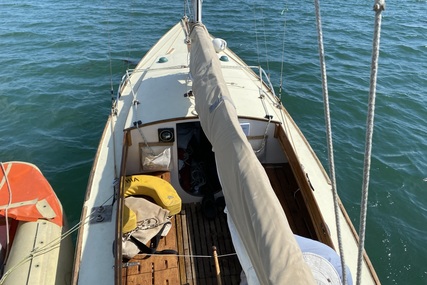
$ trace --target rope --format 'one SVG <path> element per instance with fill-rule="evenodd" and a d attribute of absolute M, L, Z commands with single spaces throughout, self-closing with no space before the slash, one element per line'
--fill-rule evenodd
<path fill-rule="evenodd" d="M 156 155 L 154 151 L 149 144 L 144 134 L 140 128 L 139 125 L 137 125 L 135 126 L 142 138 L 145 144 L 145 146 L 148 150 L 150 155 L 154 156 Z M 133 112 L 136 114 L 136 110 Z M 136 117 L 136 115 L 134 116 Z"/>
<path fill-rule="evenodd" d="M 370 85 L 368 106 L 367 125 L 365 147 L 364 169 L 363 176 L 362 192 L 360 216 L 359 239 L 359 243 L 357 267 L 357 284 L 361 284 L 361 273 L 366 229 L 367 207 L 368 196 L 369 178 L 371 162 L 372 144 L 374 123 L 376 88 L 379 53 L 382 12 L 385 8 L 385 0 L 376 0 L 373 9 L 375 12 L 372 60 L 371 64 Z"/>
<path fill-rule="evenodd" d="M 272 116 L 266 115 L 268 116 L 268 120 L 263 137 L 261 144 L 259 149 L 255 150 L 254 149 L 255 154 L 258 154 L 265 148 L 267 135 L 269 126 L 271 122 Z"/>
<path fill-rule="evenodd" d="M 332 133 L 331 123 L 327 82 L 326 68 L 324 47 L 323 42 L 323 37 L 321 19 L 320 11 L 319 0 L 314 0 L 316 16 L 318 37 L 319 53 L 321 69 L 322 85 L 322 90 L 324 102 L 325 121 L 326 125 L 327 135 L 327 140 L 328 154 L 329 164 L 332 186 L 334 209 L 337 232 L 338 244 L 341 260 L 343 283 L 344 285 L 348 283 L 347 282 L 345 260 L 343 245 L 342 240 L 340 220 L 337 188 L 336 185 L 334 158 L 333 150 Z"/>
<path fill-rule="evenodd" d="M 127 70 L 126 73 L 126 77 L 125 81 L 129 84 L 133 98 L 132 106 L 134 110 L 133 113 L 134 122 L 133 122 L 136 129 L 137 129 L 141 136 L 147 148 L 154 157 L 155 154 L 153 150 L 148 143 L 148 142 L 139 125 L 142 123 L 138 118 L 138 105 L 140 104 L 138 100 L 137 99 L 137 94 L 135 93 L 133 84 L 132 84 L 129 72 L 131 71 Z"/>
<path fill-rule="evenodd" d="M 172 254 L 174 255 L 169 254 L 153 253 L 155 254 L 141 253 L 138 255 L 149 256 L 172 256 L 181 257 L 200 258 L 213 258 L 213 255 L 194 255 L 176 254 Z M 230 254 L 217 255 L 218 258 L 221 258 L 233 256 L 237 256 L 237 253 L 228 253 Z"/>

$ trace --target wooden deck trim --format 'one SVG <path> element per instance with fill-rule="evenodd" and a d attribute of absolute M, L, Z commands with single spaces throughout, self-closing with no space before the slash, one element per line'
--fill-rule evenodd
<path fill-rule="evenodd" d="M 304 203 L 307 207 L 316 235 L 316 239 L 333 248 L 334 248 L 334 245 L 326 224 L 321 213 L 313 194 L 312 191 L 314 191 L 305 172 L 293 147 L 288 137 L 284 131 L 281 125 L 276 124 L 275 135 L 278 139 L 291 167 L 298 185 L 301 192 Z"/>
<path fill-rule="evenodd" d="M 311 222 L 311 219 L 302 197 L 298 185 L 293 176 L 291 168 L 289 164 L 283 163 L 285 164 L 267 164 L 263 165 L 269 178 L 271 184 L 275 193 L 279 200 L 286 215 L 292 231 L 296 234 L 313 239 L 317 239 L 314 228 Z"/>

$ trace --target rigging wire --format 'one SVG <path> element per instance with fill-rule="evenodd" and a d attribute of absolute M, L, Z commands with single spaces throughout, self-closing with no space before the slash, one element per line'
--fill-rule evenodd
<path fill-rule="evenodd" d="M 378 69 L 378 65 L 380 41 L 381 28 L 382 12 L 385 8 L 385 0 L 376 0 L 373 9 L 375 12 L 374 31 L 373 40 L 373 47 L 371 64 L 370 85 L 368 105 L 367 125 L 365 147 L 364 169 L 363 174 L 362 194 L 360 216 L 359 239 L 359 244 L 357 266 L 357 273 L 356 284 L 361 284 L 361 272 L 363 257 L 364 246 L 366 230 L 367 206 L 370 171 L 372 150 L 372 146 L 374 123 L 376 88 Z"/>
<path fill-rule="evenodd" d="M 270 71 L 268 55 L 267 39 L 266 32 L 265 24 L 264 11 L 262 7 L 261 10 L 262 19 L 263 33 L 264 37 L 265 55 L 267 67 L 267 75 L 270 76 Z"/>
<path fill-rule="evenodd" d="M 268 55 L 268 51 L 266 31 L 265 27 L 264 12 L 263 8 L 261 8 L 261 18 L 263 31 L 264 43 L 265 53 L 265 57 L 267 68 L 267 76 L 270 76 L 270 71 Z M 256 42 L 257 54 L 258 66 L 261 66 L 260 59 L 260 51 L 258 35 L 258 26 L 257 22 L 256 7 L 254 3 L 254 10 L 255 18 L 254 16 L 255 24 L 255 38 Z"/>
<path fill-rule="evenodd" d="M 328 154 L 330 173 L 332 185 L 335 218 L 337 231 L 338 245 L 341 259 L 342 273 L 342 281 L 344 285 L 347 284 L 346 268 L 345 263 L 345 259 L 341 233 L 340 216 L 339 201 L 336 184 L 335 170 L 333 150 L 332 133 L 330 113 L 326 70 L 325 55 L 324 47 L 323 42 L 323 36 L 321 20 L 319 0 L 314 0 L 317 28 L 318 37 L 319 53 L 321 69 L 322 85 L 322 90 L 324 102 L 325 121 L 326 125 L 327 135 L 327 140 Z"/>
<path fill-rule="evenodd" d="M 114 100 L 113 95 L 114 97 L 113 79 L 112 62 L 111 39 L 110 18 L 111 17 L 107 16 L 107 25 L 108 51 L 109 64 L 110 80 L 110 91 L 112 99 L 112 101 Z M 107 10 L 110 11 L 111 11 L 110 1 L 109 0 Z"/>
<path fill-rule="evenodd" d="M 254 17 L 255 33 L 255 37 L 257 53 L 257 58 L 258 66 L 262 66 L 260 64 L 260 57 L 258 36 L 257 20 L 256 15 L 256 7 L 254 3 L 254 8 L 253 8 L 255 16 Z"/>
<path fill-rule="evenodd" d="M 132 35 L 134 34 L 132 30 L 133 29 L 126 29 L 129 31 L 125 34 L 127 35 L 126 39 L 126 43 L 127 55 L 128 59 L 125 61 L 126 65 L 126 69 L 132 68 L 130 67 L 131 63 L 133 62 L 131 54 L 132 54 L 132 39 L 133 39 Z M 129 18 L 132 19 L 134 18 L 137 13 L 135 11 L 135 1 L 133 0 L 130 3 L 129 14 Z"/>
<path fill-rule="evenodd" d="M 283 9 L 281 13 L 281 15 L 284 15 L 283 30 L 282 49 L 281 71 L 280 74 L 280 83 L 278 96 L 281 101 L 282 99 L 283 81 L 284 62 L 285 48 L 285 44 L 286 26 L 286 13 L 288 9 L 286 4 L 285 2 L 285 6 Z"/>
<path fill-rule="evenodd" d="M 115 179 L 117 179 L 119 175 L 117 166 L 116 153 L 116 145 L 114 131 L 115 127 L 114 122 L 114 117 L 117 113 L 117 103 L 114 97 L 113 73 L 112 63 L 111 40 L 111 25 L 110 18 L 108 15 L 107 19 L 107 23 L 108 45 L 108 56 L 109 60 L 110 82 L 110 88 L 111 104 L 112 102 L 111 108 L 111 112 L 109 121 L 110 125 L 110 130 L 113 138 L 112 140 L 113 146 L 113 150 L 114 156 L 113 154 L 114 162 L 114 171 Z M 108 1 L 108 11 L 111 11 L 110 1 Z"/>
<path fill-rule="evenodd" d="M 185 0 L 184 3 L 184 17 L 191 18 L 193 18 L 193 12 L 192 14 L 191 6 L 188 0 Z"/>

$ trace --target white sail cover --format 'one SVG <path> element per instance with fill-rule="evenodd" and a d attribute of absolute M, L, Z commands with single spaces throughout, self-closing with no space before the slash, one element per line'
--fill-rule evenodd
<path fill-rule="evenodd" d="M 212 144 L 215 155 L 218 173 L 220 178 L 229 214 L 236 227 L 238 233 L 252 263 L 261 284 L 316 284 L 310 269 L 305 263 L 301 252 L 291 230 L 284 212 L 271 186 L 264 169 L 256 157 L 239 124 L 237 114 L 221 71 L 220 63 L 212 45 L 211 40 L 204 26 L 196 23 L 191 32 L 191 46 L 190 67 L 193 83 L 193 91 L 196 101 L 196 107 L 204 132 Z"/>

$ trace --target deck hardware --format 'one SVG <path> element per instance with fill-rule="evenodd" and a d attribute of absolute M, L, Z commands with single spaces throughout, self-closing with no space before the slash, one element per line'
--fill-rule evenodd
<path fill-rule="evenodd" d="M 160 57 L 158 61 L 158 63 L 164 63 L 168 62 L 168 59 L 165 57 Z"/>
<path fill-rule="evenodd" d="M 221 274 L 221 272 L 218 257 L 217 253 L 217 249 L 216 246 L 212 246 L 213 255 L 215 267 L 217 281 L 217 285 L 222 285 Z"/>
<path fill-rule="evenodd" d="M 133 124 L 134 127 L 138 126 L 142 124 L 142 121 L 140 120 L 136 121 L 134 121 Z"/>
<path fill-rule="evenodd" d="M 139 266 L 140 264 L 140 262 L 127 262 L 122 264 L 122 268 L 126 268 L 134 266 Z"/>
<path fill-rule="evenodd" d="M 112 205 L 103 205 L 105 206 L 94 207 L 92 208 L 90 221 L 91 225 L 93 223 L 110 222 L 112 217 Z"/>
<path fill-rule="evenodd" d="M 174 129 L 172 128 L 161 128 L 159 129 L 158 130 L 158 134 L 159 142 L 174 142 L 175 138 L 174 133 Z"/>
<path fill-rule="evenodd" d="M 191 89 L 190 91 L 189 91 L 183 95 L 185 96 L 183 97 L 193 97 L 193 93 Z"/>

